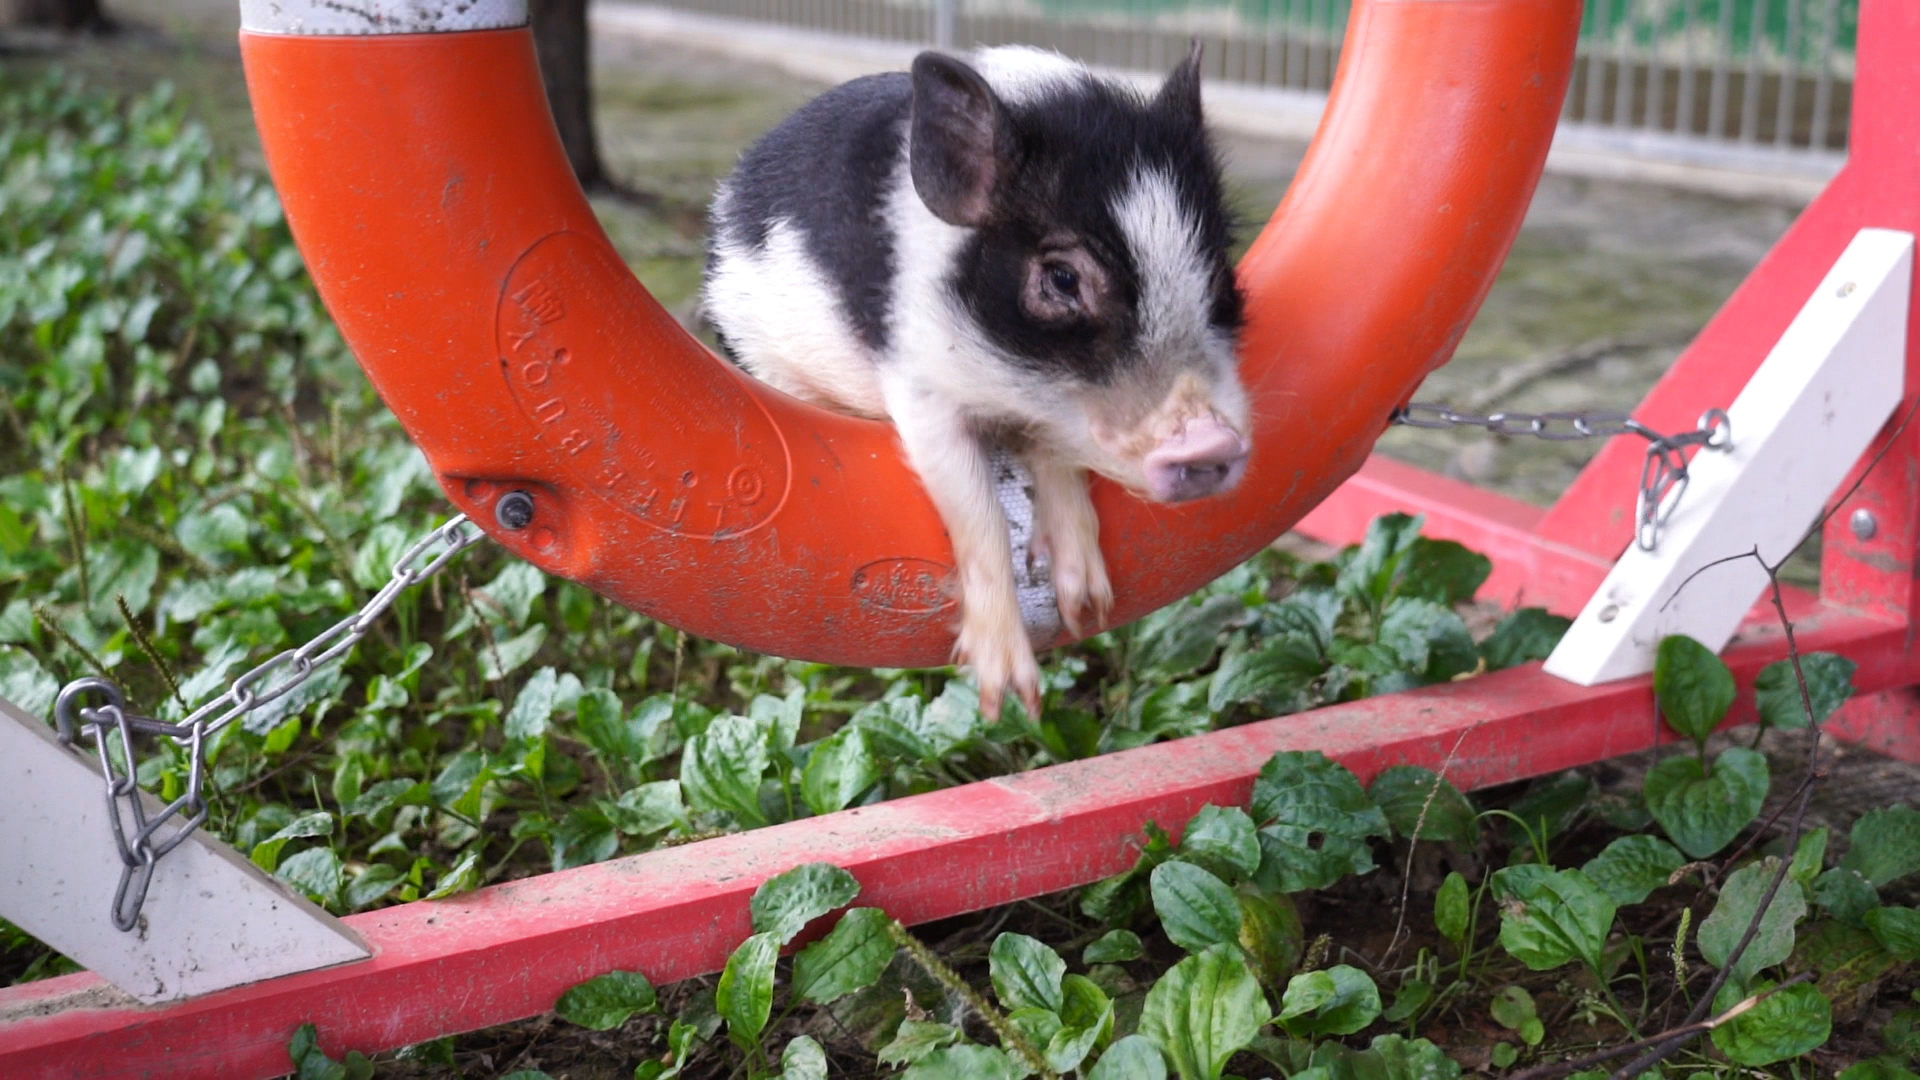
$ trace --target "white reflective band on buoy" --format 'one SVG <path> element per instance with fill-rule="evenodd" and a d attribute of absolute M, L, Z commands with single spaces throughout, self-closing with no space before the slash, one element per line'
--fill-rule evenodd
<path fill-rule="evenodd" d="M 448 32 L 516 27 L 527 23 L 527 0 L 239 0 L 243 31 L 292 35 L 338 36 Z"/>

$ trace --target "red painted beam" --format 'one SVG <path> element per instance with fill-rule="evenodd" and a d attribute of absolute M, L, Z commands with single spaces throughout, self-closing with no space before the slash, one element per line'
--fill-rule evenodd
<path fill-rule="evenodd" d="M 864 883 L 863 899 L 915 924 L 1088 883 L 1129 866 L 1145 821 L 1178 827 L 1204 803 L 1243 804 L 1260 767 L 1279 749 L 1319 749 L 1367 778 L 1394 764 L 1437 767 L 1468 789 L 1533 776 L 1636 751 L 1662 740 L 1645 677 L 1584 689 L 1547 676 L 1532 665 L 1457 683 L 1363 701 L 498 886 L 451 900 L 413 903 L 347 919 L 374 946 L 374 959 L 150 1009 L 130 1004 L 94 975 L 82 974 L 0 990 L 0 1075 L 12 1079 L 267 1077 L 287 1071 L 286 1043 L 300 1023 L 315 1022 L 329 1052 L 375 1052 L 541 1013 L 570 985 L 611 969 L 640 970 L 660 984 L 720 969 L 729 950 L 749 934 L 748 899 L 761 880 L 798 864 L 826 860 L 849 869 Z M 1908 649 L 1906 628 L 1847 612 L 1825 609 L 1809 612 L 1797 625 L 1802 648 L 1842 651 L 1859 662 L 1858 686 L 1870 694 L 1920 683 L 1920 661 Z M 1743 684 L 1785 651 L 1777 629 L 1755 623 L 1725 655 Z M 1858 709 L 1855 735 L 1874 743 L 1873 723 L 1890 716 L 1912 741 L 1911 711 Z M 1741 702 L 1734 721 L 1751 719 L 1751 702 Z"/>

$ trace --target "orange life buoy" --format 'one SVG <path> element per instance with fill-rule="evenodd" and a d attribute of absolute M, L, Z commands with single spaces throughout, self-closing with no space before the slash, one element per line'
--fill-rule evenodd
<path fill-rule="evenodd" d="M 884 424 L 829 414 L 781 395 L 715 358 L 658 305 L 615 253 L 571 174 L 549 115 L 520 0 L 448 5 L 444 21 L 393 0 L 353 8 L 412 12 L 415 19 L 340 26 L 341 5 L 306 1 L 335 21 L 259 16 L 301 8 L 300 2 L 243 4 L 242 56 L 267 158 L 295 236 L 325 303 L 374 384 L 420 446 L 449 497 L 518 556 L 670 624 L 755 651 L 841 664 L 902 667 L 946 663 L 952 645 L 951 554 L 942 524 Z M 1452 353 L 1510 248 L 1545 161 L 1570 73 L 1581 5 L 1571 0 L 1356 0 L 1325 120 L 1284 201 L 1239 266 L 1249 310 L 1242 365 L 1256 420 L 1249 474 L 1231 495 L 1178 506 L 1150 504 L 1096 479 L 1102 544 L 1116 593 L 1116 625 L 1188 593 L 1271 542 L 1358 468 L 1399 403 Z"/>

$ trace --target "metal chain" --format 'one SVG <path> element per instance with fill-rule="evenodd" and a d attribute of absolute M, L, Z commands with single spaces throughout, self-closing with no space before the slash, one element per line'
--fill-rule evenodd
<path fill-rule="evenodd" d="M 1392 423 L 1423 429 L 1478 427 L 1496 435 L 1533 437 L 1551 441 L 1569 441 L 1632 434 L 1649 439 L 1636 505 L 1636 545 L 1650 553 L 1657 548 L 1660 532 L 1683 496 L 1689 481 L 1687 447 L 1724 451 L 1732 447 L 1729 415 L 1720 408 L 1707 409 L 1698 420 L 1695 430 L 1671 436 L 1662 435 L 1624 413 L 1600 412 L 1495 413 L 1484 415 L 1460 413 L 1442 404 L 1408 403 L 1392 415 Z"/>
<path fill-rule="evenodd" d="M 97 750 L 114 837 L 123 867 L 111 908 L 114 925 L 124 932 L 135 928 L 157 861 L 184 841 L 209 815 L 205 796 L 206 748 L 210 737 L 240 718 L 286 696 L 363 639 L 401 593 L 435 575 L 459 553 L 485 536 L 461 513 L 410 546 L 393 565 L 389 581 L 354 613 L 300 646 L 283 651 L 233 680 L 226 690 L 175 723 L 129 712 L 122 689 L 107 679 L 88 676 L 65 685 L 56 699 L 55 718 L 60 741 L 74 745 L 84 725 Z M 137 787 L 140 762 L 135 735 L 166 737 L 187 750 L 188 760 L 185 791 L 150 817 Z M 178 829 L 162 839 L 157 830 L 173 821 Z"/>

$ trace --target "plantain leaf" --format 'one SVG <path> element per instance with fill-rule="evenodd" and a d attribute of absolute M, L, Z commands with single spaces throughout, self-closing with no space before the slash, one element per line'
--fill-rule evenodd
<path fill-rule="evenodd" d="M 1740 1064 L 1757 1068 L 1804 1054 L 1826 1043 L 1831 1031 L 1832 1010 L 1828 999 L 1813 986 L 1801 984 L 1785 988 L 1713 1030 L 1712 1041 L 1727 1057 Z M 1734 982 L 1727 983 L 1713 1005 L 1716 1013 L 1728 1011 L 1746 996 Z M 1771 989 L 1775 984 L 1769 981 L 1750 988 L 1755 995 Z"/>
<path fill-rule="evenodd" d="M 1108 963 L 1122 963 L 1138 959 L 1145 955 L 1140 937 L 1132 931 L 1124 929 L 1115 929 L 1094 940 L 1083 950 L 1082 961 L 1088 965 Z"/>
<path fill-rule="evenodd" d="M 1469 929 L 1470 909 L 1470 893 L 1464 878 L 1458 871 L 1448 873 L 1436 894 L 1434 915 L 1436 928 L 1444 938 L 1458 945 L 1465 941 Z"/>
<path fill-rule="evenodd" d="M 1884 906 L 1867 912 L 1864 917 L 1866 927 L 1886 950 L 1903 963 L 1920 962 L 1920 911 L 1910 907 Z"/>
<path fill-rule="evenodd" d="M 1673 729 L 1701 744 L 1725 717 L 1735 698 L 1736 689 L 1732 674 L 1719 657 L 1696 640 L 1684 635 L 1673 635 L 1662 639 L 1657 649 L 1654 676 L 1654 691 L 1662 716 Z"/>
<path fill-rule="evenodd" d="M 1087 1080 L 1167 1080 L 1166 1060 L 1160 1048 L 1152 1040 L 1140 1035 L 1130 1035 L 1113 1043 L 1101 1056 L 1087 1076 Z"/>
<path fill-rule="evenodd" d="M 1266 999 L 1236 946 L 1218 945 L 1182 960 L 1160 978 L 1148 992 L 1140 1018 L 1139 1031 L 1164 1049 L 1182 1080 L 1219 1080 L 1227 1060 L 1252 1041 L 1270 1015 Z"/>
<path fill-rule="evenodd" d="M 1327 887 L 1348 873 L 1367 873 L 1375 867 L 1368 839 L 1390 835 L 1386 816 L 1367 796 L 1352 772 L 1317 751 L 1288 751 L 1273 755 L 1256 780 L 1253 798 L 1253 816 L 1258 826 L 1263 859 L 1253 879 L 1269 891 L 1289 892 Z"/>
<path fill-rule="evenodd" d="M 1178 849 L 1180 857 L 1200 865 L 1232 883 L 1247 879 L 1258 869 L 1261 854 L 1257 831 L 1251 818 L 1241 808 L 1208 806 L 1203 807 L 1187 825 Z"/>
<path fill-rule="evenodd" d="M 768 765 L 767 748 L 758 724 L 744 716 L 724 716 L 713 720 L 704 732 L 688 739 L 681 760 L 680 784 L 688 805 L 696 810 L 729 812 L 748 828 L 760 827 L 769 823 L 759 801 L 760 780 Z"/>
<path fill-rule="evenodd" d="M 808 923 L 851 902 L 860 892 L 859 882 L 850 873 L 829 863 L 809 863 L 768 878 L 756 889 L 750 902 L 752 921 L 756 932 L 773 934 L 783 946 L 794 938 Z"/>
<path fill-rule="evenodd" d="M 1717 967 L 1726 968 L 1731 951 L 1752 923 L 1764 894 L 1780 867 L 1780 859 L 1771 857 L 1744 867 L 1730 875 L 1721 888 L 1716 908 L 1699 924 L 1698 945 L 1702 957 Z M 1741 985 L 1749 984 L 1759 971 L 1784 961 L 1793 950 L 1796 922 L 1806 914 L 1807 906 L 1802 887 L 1790 877 L 1782 881 L 1759 924 L 1757 932 L 1732 969 L 1732 980 Z"/>
<path fill-rule="evenodd" d="M 555 1005 L 555 1013 L 562 1019 L 591 1030 L 604 1031 L 619 1027 L 635 1013 L 651 1013 L 657 1011 L 657 999 L 653 985 L 639 972 L 613 971 L 576 985 L 565 992 Z"/>
<path fill-rule="evenodd" d="M 1582 868 L 1589 878 L 1621 906 L 1641 903 L 1656 889 L 1666 885 L 1671 875 L 1686 863 L 1685 857 L 1670 844 L 1653 836 L 1632 835 L 1617 838 Z"/>
<path fill-rule="evenodd" d="M 1172 861 L 1156 867 L 1150 876 L 1150 891 L 1156 912 L 1169 939 L 1188 952 L 1198 952 L 1216 944 L 1237 942 L 1240 933 L 1241 909 L 1232 888 L 1208 871 L 1191 863 Z"/>
<path fill-rule="evenodd" d="M 894 956 L 896 945 L 889 931 L 890 918 L 876 908 L 855 908 L 845 913 L 830 933 L 805 948 L 795 957 L 792 981 L 793 991 L 799 998 L 827 1005 L 848 994 L 875 984 Z"/>
<path fill-rule="evenodd" d="M 1762 753 L 1741 747 L 1727 748 L 1714 761 L 1712 774 L 1707 774 L 1697 757 L 1674 757 L 1660 762 L 1647 774 L 1645 793 L 1649 812 L 1684 853 L 1697 860 L 1709 857 L 1726 847 L 1761 812 L 1770 784 L 1767 762 Z"/>
<path fill-rule="evenodd" d="M 729 1039 L 743 1050 L 753 1052 L 770 1017 L 773 992 L 775 964 L 781 942 L 774 934 L 762 932 L 749 937 L 730 955 L 715 992 L 715 1007 L 728 1026 Z"/>
<path fill-rule="evenodd" d="M 1294 903 L 1288 894 L 1269 894 L 1249 883 L 1236 888 L 1235 893 L 1240 909 L 1238 941 L 1256 975 L 1264 985 L 1276 987 L 1293 974 L 1305 949 L 1304 931 Z"/>
<path fill-rule="evenodd" d="M 1602 971 L 1602 951 L 1615 914 L 1615 902 L 1579 870 L 1561 870 L 1515 880 L 1517 903 L 1502 905 L 1500 941 L 1507 951 L 1534 970 L 1553 970 L 1577 958 L 1596 973 Z"/>
<path fill-rule="evenodd" d="M 882 769 L 870 751 L 865 730 L 849 725 L 815 744 L 802 772 L 801 793 L 809 808 L 816 814 L 825 814 L 844 809 L 880 780 Z"/>
<path fill-rule="evenodd" d="M 1809 726 L 1809 717 L 1790 658 L 1763 667 L 1754 684 L 1758 713 L 1763 724 L 1780 729 L 1797 729 Z M 1813 708 L 1812 724 L 1822 723 L 1854 694 L 1852 678 L 1858 666 L 1853 660 L 1832 653 L 1816 652 L 1801 655 L 1800 662 Z"/>
<path fill-rule="evenodd" d="M 1017 1063 L 1002 1049 L 964 1044 L 937 1049 L 922 1057 L 901 1075 L 901 1080 L 1021 1080 L 1031 1071 Z"/>
<path fill-rule="evenodd" d="M 1366 973 L 1347 965 L 1337 965 L 1331 968 L 1296 975 L 1289 981 L 1277 1020 L 1288 1032 L 1299 1038 L 1352 1034 L 1371 1024 L 1381 1013 L 1382 1005 L 1376 984 Z"/>
<path fill-rule="evenodd" d="M 1062 980 L 1066 970 L 1066 963 L 1055 951 L 1033 938 L 1017 933 L 1003 933 L 996 938 L 989 952 L 990 977 L 1000 1002 L 1009 1009 L 1038 1008 L 1058 1014 L 1063 1006 Z"/>
<path fill-rule="evenodd" d="M 908 1019 L 902 1022 L 891 1042 L 876 1054 L 881 1065 L 901 1066 L 913 1064 L 936 1050 L 953 1044 L 960 1036 L 958 1030 L 946 1024 Z"/>
<path fill-rule="evenodd" d="M 1430 770 L 1418 766 L 1402 765 L 1388 768 L 1375 778 L 1368 795 L 1382 811 L 1396 834 L 1404 838 L 1443 842 L 1469 846 L 1477 842 L 1479 833 L 1475 809 L 1469 800 L 1449 781 Z"/>
<path fill-rule="evenodd" d="M 1851 831 L 1849 849 L 1839 864 L 1844 868 L 1856 871 L 1878 889 L 1920 869 L 1920 811 L 1910 806 L 1897 805 L 1868 811 L 1857 820 Z"/>
<path fill-rule="evenodd" d="M 1571 620 L 1551 613 L 1542 608 L 1521 608 L 1501 621 L 1490 636 L 1480 646 L 1480 651 L 1487 663 L 1488 670 L 1499 670 L 1548 657 L 1571 625 Z"/>
<path fill-rule="evenodd" d="M 1880 897 L 1872 884 L 1857 871 L 1841 867 L 1835 867 L 1824 872 L 1815 878 L 1810 888 L 1813 902 L 1835 919 L 1850 926 L 1864 927 L 1864 917 L 1867 912 L 1880 906 Z"/>

